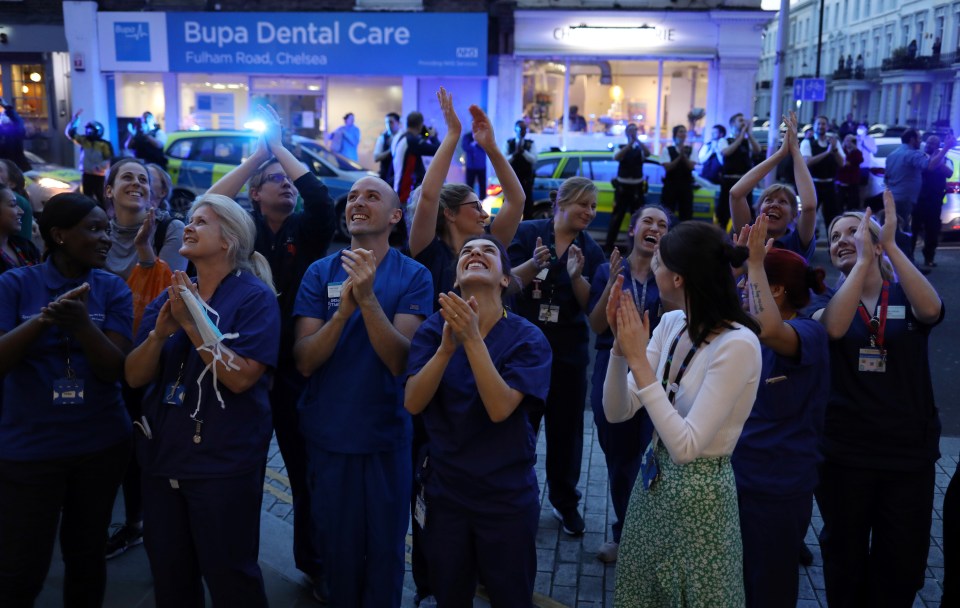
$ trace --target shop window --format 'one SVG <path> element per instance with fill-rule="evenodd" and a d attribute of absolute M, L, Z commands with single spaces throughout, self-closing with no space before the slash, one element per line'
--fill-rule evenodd
<path fill-rule="evenodd" d="M 49 118 L 47 98 L 46 75 L 43 64 L 12 64 L 11 71 L 12 97 L 18 112 L 25 123 L 26 134 L 28 138 L 49 134 Z"/>

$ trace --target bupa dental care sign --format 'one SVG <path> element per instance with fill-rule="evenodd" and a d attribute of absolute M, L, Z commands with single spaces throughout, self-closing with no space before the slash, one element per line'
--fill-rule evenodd
<path fill-rule="evenodd" d="M 102 68 L 109 71 L 154 71 L 289 74 L 445 75 L 486 76 L 487 34 L 487 15 L 473 13 L 99 13 Z"/>

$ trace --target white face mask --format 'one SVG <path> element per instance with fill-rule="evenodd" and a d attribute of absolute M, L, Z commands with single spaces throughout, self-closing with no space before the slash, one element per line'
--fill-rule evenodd
<path fill-rule="evenodd" d="M 186 306 L 200 333 L 203 343 L 197 350 L 205 350 L 211 353 L 213 357 L 213 361 L 205 367 L 197 380 L 198 388 L 198 400 L 197 407 L 191 417 L 197 416 L 199 412 L 202 394 L 202 380 L 207 373 L 211 371 L 213 378 L 213 387 L 222 409 L 226 407 L 218 386 L 216 362 L 220 362 L 229 369 L 240 370 L 239 366 L 233 362 L 237 355 L 221 343 L 226 339 L 233 339 L 240 337 L 238 333 L 222 334 L 217 325 L 220 317 L 218 313 L 197 296 L 188 287 L 180 285 L 179 290 L 180 294 Z M 216 323 L 210 318 L 211 314 L 217 319 Z"/>
<path fill-rule="evenodd" d="M 8 115 L 4 112 L 5 113 L 0 113 L 0 125 L 5 125 L 11 123 L 12 121 Z"/>

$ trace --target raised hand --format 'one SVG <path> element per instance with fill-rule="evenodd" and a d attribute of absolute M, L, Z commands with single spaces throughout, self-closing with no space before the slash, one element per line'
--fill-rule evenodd
<path fill-rule="evenodd" d="M 568 249 L 567 262 L 566 266 L 568 274 L 572 280 L 575 280 L 581 276 L 585 261 L 585 259 L 582 252 L 578 246 L 571 244 Z"/>
<path fill-rule="evenodd" d="M 617 274 L 610 292 L 605 309 L 605 313 L 608 325 L 616 339 L 618 332 L 618 315 L 621 299 L 631 299 L 629 298 L 622 298 L 623 294 L 623 286 L 624 278 L 622 274 Z"/>
<path fill-rule="evenodd" d="M 452 95 L 442 87 L 440 87 L 437 96 L 447 129 L 448 133 L 452 132 L 456 133 L 458 138 L 462 130 L 462 126 L 460 120 L 455 111 L 453 105 Z"/>
<path fill-rule="evenodd" d="M 610 273 L 608 279 L 608 285 L 612 286 L 618 276 L 620 276 L 622 270 L 621 266 L 622 258 L 618 248 L 614 247 L 609 259 L 610 267 Z"/>
<path fill-rule="evenodd" d="M 746 226 L 741 233 L 741 239 L 744 232 L 747 233 L 746 243 L 738 242 L 738 245 L 745 245 L 749 250 L 749 263 L 762 264 L 767 253 L 773 245 L 773 239 L 766 239 L 767 231 L 768 219 L 766 215 L 760 214 L 752 227 Z"/>
<path fill-rule="evenodd" d="M 541 270 L 550 266 L 551 254 L 549 247 L 543 244 L 541 237 L 537 237 L 536 243 L 532 258 L 536 267 Z"/>
<path fill-rule="evenodd" d="M 884 250 L 888 250 L 892 247 L 896 247 L 895 239 L 898 220 L 894 196 L 889 189 L 885 189 L 883 194 L 884 212 L 884 220 L 881 228 L 880 237 L 880 244 L 883 246 Z"/>
<path fill-rule="evenodd" d="M 272 106 L 266 104 L 260 107 L 266 129 L 263 134 L 263 140 L 267 147 L 271 149 L 282 144 L 282 122 L 278 113 Z"/>
<path fill-rule="evenodd" d="M 472 130 L 475 141 L 486 151 L 497 148 L 493 127 L 489 119 L 482 109 L 475 105 L 471 105 L 469 109 L 472 119 Z"/>
<path fill-rule="evenodd" d="M 197 287 L 190 279 L 186 273 L 178 270 L 174 272 L 170 287 L 168 287 L 168 300 L 170 314 L 180 327 L 188 331 L 191 327 L 196 328 L 196 324 L 184 300 L 185 295 L 181 293 L 181 287 L 186 287 L 194 296 L 198 295 Z"/>
<path fill-rule="evenodd" d="M 151 245 L 151 240 L 154 232 L 155 224 L 155 210 L 151 207 L 147 212 L 143 222 L 134 239 L 134 243 L 137 248 Z"/>
<path fill-rule="evenodd" d="M 76 332 L 91 323 L 87 309 L 86 302 L 90 287 L 88 283 L 83 284 L 63 294 L 45 307 L 41 308 L 40 318 L 43 323 L 55 325 L 71 333 Z"/>
<path fill-rule="evenodd" d="M 440 294 L 439 301 L 441 308 L 441 315 L 445 321 L 445 325 L 450 327 L 452 333 L 458 343 L 464 343 L 472 340 L 481 339 L 479 329 L 479 307 L 477 301 L 472 297 L 467 302 L 454 292 L 450 291 L 446 294 Z"/>
<path fill-rule="evenodd" d="M 376 274 L 377 261 L 374 253 L 366 249 L 359 248 L 354 250 L 348 249 L 343 250 L 341 258 L 342 265 L 348 276 L 352 281 L 352 293 L 358 305 L 362 306 L 371 299 L 375 297 L 373 286 Z"/>
<path fill-rule="evenodd" d="M 618 332 L 615 336 L 621 352 L 631 362 L 640 357 L 645 357 L 650 335 L 649 313 L 645 312 L 641 317 L 632 298 L 626 297 L 621 299 L 620 305 L 617 314 L 617 320 Z"/>

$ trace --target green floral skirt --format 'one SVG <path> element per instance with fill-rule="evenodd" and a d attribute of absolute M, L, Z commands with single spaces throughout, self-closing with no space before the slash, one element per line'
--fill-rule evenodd
<path fill-rule="evenodd" d="M 729 457 L 699 458 L 688 464 L 678 465 L 672 462 L 665 447 L 660 443 L 655 450 L 661 475 L 647 491 L 640 480 L 635 484 L 625 520 L 618 556 L 614 606 L 620 608 L 738 608 L 745 604 L 742 564 L 742 545 L 735 480 Z"/>

